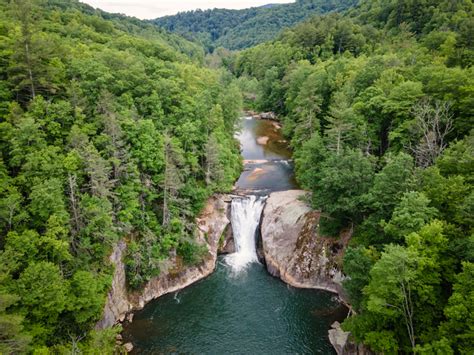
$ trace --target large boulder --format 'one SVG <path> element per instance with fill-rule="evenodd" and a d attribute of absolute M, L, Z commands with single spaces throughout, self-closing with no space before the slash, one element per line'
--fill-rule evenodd
<path fill-rule="evenodd" d="M 266 264 L 269 272 L 275 277 L 279 277 L 287 283 L 295 287 L 321 289 L 336 293 L 343 297 L 343 291 L 341 285 L 344 276 L 339 269 L 338 263 L 343 247 L 338 238 L 325 238 L 318 236 L 320 213 L 311 209 L 304 199 L 306 192 L 299 190 L 288 190 L 290 191 L 275 192 L 270 195 L 264 209 L 261 229 L 263 250 Z"/>

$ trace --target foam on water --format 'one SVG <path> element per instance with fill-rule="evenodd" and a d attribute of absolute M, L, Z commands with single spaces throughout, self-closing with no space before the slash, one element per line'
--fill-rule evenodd
<path fill-rule="evenodd" d="M 256 250 L 256 238 L 255 240 L 256 231 L 259 225 L 262 212 L 265 202 L 265 197 L 252 195 L 248 196 L 235 198 L 232 200 L 231 219 L 233 233 L 235 244 L 236 252 L 225 257 L 225 263 L 232 268 L 234 272 L 239 272 L 247 268 L 248 265 L 258 261 Z"/>

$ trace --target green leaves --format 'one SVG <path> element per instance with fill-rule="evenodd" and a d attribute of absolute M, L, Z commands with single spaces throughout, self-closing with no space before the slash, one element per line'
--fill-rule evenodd
<path fill-rule="evenodd" d="M 450 344 L 456 344 L 461 354 L 468 354 L 472 349 L 474 345 L 474 318 L 471 310 L 474 305 L 474 264 L 466 262 L 463 265 L 463 271 L 457 276 L 457 281 L 454 285 L 453 293 L 449 299 L 448 304 L 444 311 L 447 321 L 441 325 L 442 332 L 450 339 Z"/>
<path fill-rule="evenodd" d="M 372 183 L 374 172 L 373 160 L 369 157 L 364 156 L 360 151 L 350 150 L 344 152 L 341 157 L 330 153 L 321 165 L 320 171 L 314 178 L 316 179 L 313 194 L 313 205 L 317 208 L 321 208 L 323 212 L 335 217 L 342 223 L 355 222 L 359 220 L 361 216 L 362 197 L 369 189 Z"/>
<path fill-rule="evenodd" d="M 404 195 L 399 204 L 394 211 L 391 220 L 384 227 L 385 232 L 394 238 L 394 241 L 400 242 L 406 236 L 412 232 L 418 231 L 422 227 L 429 221 L 436 216 L 437 212 L 435 208 L 429 206 L 430 201 L 423 193 L 413 192 L 406 192 Z"/>
<path fill-rule="evenodd" d="M 50 346 L 57 352 L 72 348 L 92 353 L 98 350 L 89 348 L 99 344 L 104 352 L 113 352 L 114 332 L 95 333 L 79 342 L 100 317 L 110 281 L 109 255 L 115 243 L 122 237 L 130 241 L 130 249 L 126 257 L 128 283 L 135 288 L 159 273 L 161 264 L 177 251 L 189 263 L 198 262 L 206 250 L 194 242 L 194 218 L 212 192 L 230 190 L 241 167 L 239 149 L 233 137 L 235 125 L 241 110 L 241 93 L 232 76 L 223 70 L 212 70 L 202 67 L 204 51 L 195 44 L 135 20 L 90 12 L 79 3 L 54 1 L 39 7 L 37 1 L 16 0 L 11 2 L 0 2 L 0 98 L 0 218 L 0 294 L 20 294 L 20 299 L 0 310 L 0 324 L 9 324 L 19 335 L 7 334 L 14 351 L 0 343 L 0 352 L 25 352 L 30 339 L 39 352 Z M 22 322 L 32 338 L 23 335 Z"/>
<path fill-rule="evenodd" d="M 71 312 L 77 323 L 81 325 L 87 325 L 92 321 L 97 321 L 105 302 L 105 298 L 103 297 L 104 285 L 99 277 L 87 271 L 79 271 L 75 273 L 70 282 L 70 288 L 68 297 L 67 310 Z"/>
<path fill-rule="evenodd" d="M 49 262 L 37 262 L 29 265 L 20 276 L 16 285 L 16 291 L 20 296 L 20 303 L 27 319 L 33 329 L 34 335 L 39 338 L 44 340 L 53 333 L 57 325 L 57 321 L 60 315 L 66 307 L 67 299 L 67 284 L 65 284 L 60 273 L 59 267 Z M 36 325 L 42 325 L 38 328 Z"/>
<path fill-rule="evenodd" d="M 472 87 L 472 42 L 468 41 L 472 7 L 469 1 L 446 1 L 420 0 L 412 1 L 384 0 L 380 1 L 363 1 L 347 17 L 336 14 L 315 17 L 285 31 L 276 41 L 243 51 L 236 59 L 235 72 L 259 83 L 258 101 L 266 108 L 278 111 L 285 132 L 294 150 L 296 177 L 302 187 L 311 191 L 313 208 L 321 210 L 321 231 L 323 235 L 337 236 L 350 231 L 354 235 L 344 257 L 345 287 L 358 314 L 343 323 L 358 341 L 381 353 L 413 352 L 445 354 L 473 352 L 470 319 L 460 318 L 456 338 L 454 328 L 443 333 L 444 315 L 456 276 L 461 271 L 463 262 L 473 260 L 473 145 L 471 129 L 473 112 Z"/>

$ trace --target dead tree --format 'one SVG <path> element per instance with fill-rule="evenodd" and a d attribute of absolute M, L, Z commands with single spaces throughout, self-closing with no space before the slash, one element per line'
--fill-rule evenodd
<path fill-rule="evenodd" d="M 437 101 L 433 103 L 429 100 L 422 100 L 413 107 L 412 112 L 415 118 L 415 125 L 417 133 L 421 135 L 419 142 L 415 147 L 411 147 L 416 159 L 417 165 L 421 167 L 427 167 L 433 164 L 438 156 L 442 153 L 447 146 L 446 137 L 452 130 L 453 122 L 453 116 L 450 112 L 451 105 L 449 102 Z"/>

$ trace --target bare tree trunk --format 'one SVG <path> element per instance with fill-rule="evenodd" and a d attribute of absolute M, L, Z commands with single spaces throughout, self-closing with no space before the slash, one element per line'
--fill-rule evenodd
<path fill-rule="evenodd" d="M 68 176 L 69 189 L 69 193 L 70 207 L 72 212 L 73 218 L 73 225 L 72 232 L 73 236 L 77 235 L 80 231 L 82 227 L 81 219 L 76 195 L 77 184 L 75 175 L 69 173 Z"/>
<path fill-rule="evenodd" d="M 438 156 L 442 153 L 447 146 L 445 139 L 447 135 L 451 132 L 453 123 L 453 117 L 450 113 L 450 103 L 437 101 L 433 106 L 429 100 L 424 100 L 415 105 L 412 111 L 415 117 L 417 129 L 421 135 L 421 139 L 415 148 L 411 148 L 415 156 L 418 166 L 427 167 L 433 164 Z"/>
<path fill-rule="evenodd" d="M 402 281 L 401 286 L 403 297 L 403 302 L 402 306 L 405 320 L 410 341 L 414 353 L 416 344 L 415 341 L 415 337 L 413 319 L 413 305 L 411 299 L 411 292 L 409 284 L 408 289 Z"/>
<path fill-rule="evenodd" d="M 168 189 L 169 183 L 168 179 L 169 167 L 169 148 L 168 146 L 169 142 L 166 136 L 165 143 L 165 170 L 164 174 L 163 199 L 163 223 L 162 221 L 163 226 L 167 226 L 169 223 L 168 196 Z"/>
<path fill-rule="evenodd" d="M 341 131 L 338 131 L 337 138 L 337 144 L 336 151 L 336 155 L 339 156 L 340 152 L 341 136 Z"/>
<path fill-rule="evenodd" d="M 28 40 L 26 40 L 25 43 L 25 56 L 27 64 L 27 68 L 30 81 L 30 83 L 32 98 L 34 99 L 36 95 L 36 92 L 34 84 L 34 78 L 32 69 L 31 64 Z"/>

